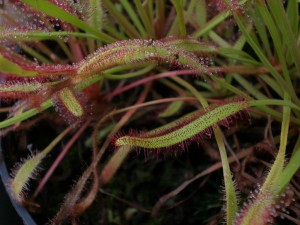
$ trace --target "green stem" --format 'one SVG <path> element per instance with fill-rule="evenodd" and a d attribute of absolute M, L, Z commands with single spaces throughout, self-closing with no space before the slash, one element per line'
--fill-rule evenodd
<path fill-rule="evenodd" d="M 97 36 L 102 40 L 108 43 L 111 43 L 116 41 L 117 40 L 100 31 L 90 26 L 86 23 L 75 16 L 70 14 L 62 9 L 51 3 L 45 0 L 33 0 L 35 1 L 29 0 L 23 0 L 21 1 L 39 11 L 52 16 L 58 18 L 76 26 L 79 28 L 91 33 Z"/>
<path fill-rule="evenodd" d="M 191 0 L 189 4 L 188 8 L 185 14 L 185 22 L 187 23 L 190 18 L 192 15 L 193 11 L 195 8 L 198 1 L 199 0 Z"/>
<path fill-rule="evenodd" d="M 235 188 L 232 179 L 232 177 L 227 156 L 225 147 L 220 128 L 218 126 L 214 127 L 213 127 L 215 135 L 215 137 L 217 141 L 220 153 L 222 163 L 224 180 L 225 182 L 226 202 L 226 219 L 227 225 L 231 225 L 235 218 L 236 218 L 237 208 L 237 200 L 235 192 Z"/>
<path fill-rule="evenodd" d="M 274 22 L 268 10 L 267 11 L 267 7 L 258 7 L 260 10 L 263 18 L 268 28 L 274 43 L 274 45 L 276 49 L 278 57 L 279 58 L 284 77 L 287 83 L 290 87 L 291 88 L 293 87 L 289 74 L 286 63 L 285 54 L 284 56 L 283 47 L 280 38 L 279 33 L 278 33 Z"/>
<path fill-rule="evenodd" d="M 255 28 L 256 29 L 258 34 L 260 37 L 265 50 L 266 50 L 268 59 L 269 58 L 272 58 L 272 53 L 268 36 L 266 29 L 265 24 L 261 23 L 262 20 L 263 22 L 262 14 L 261 16 L 260 10 L 254 10 L 256 11 L 249 10 L 250 16 L 253 18 L 258 18 L 254 20 Z M 255 8 L 256 6 L 256 8 L 260 7 L 257 5 L 258 4 L 257 2 Z"/>
<path fill-rule="evenodd" d="M 202 27 L 198 30 L 197 30 L 190 35 L 193 37 L 200 37 L 206 33 L 211 30 L 220 23 L 227 18 L 230 14 L 228 11 L 226 12 L 219 13 L 216 17 L 209 21 Z"/>
<path fill-rule="evenodd" d="M 180 32 L 180 36 L 183 38 L 187 37 L 186 36 L 186 30 L 185 23 L 183 15 L 183 10 L 182 6 L 180 2 L 180 0 L 174 0 L 174 3 L 178 17 L 179 28 Z"/>
<path fill-rule="evenodd" d="M 130 38 L 141 38 L 141 36 L 137 31 L 134 26 L 132 26 L 125 16 L 118 11 L 114 5 L 110 0 L 102 0 L 102 1 L 106 7 L 110 14 L 120 25 L 123 28 Z"/>
<path fill-rule="evenodd" d="M 290 101 L 286 100 L 281 100 L 269 99 L 267 100 L 253 100 L 249 102 L 248 107 L 257 106 L 275 105 L 282 106 L 291 107 L 289 108 L 298 109 L 296 110 L 300 111 L 300 107 L 296 105 Z"/>
<path fill-rule="evenodd" d="M 48 63 L 51 65 L 53 64 L 53 62 L 42 55 L 30 47 L 28 47 L 28 46 L 24 44 L 20 44 L 21 48 L 33 57 L 37 59 L 41 62 Z"/>
<path fill-rule="evenodd" d="M 153 68 L 157 66 L 153 64 L 150 64 L 150 65 L 140 70 L 135 72 L 129 73 L 122 75 L 118 75 L 103 73 L 103 77 L 109 79 L 125 79 L 132 78 L 138 76 L 143 75 L 147 73 L 153 69 Z"/>
<path fill-rule="evenodd" d="M 282 0 L 268 0 L 268 3 L 271 10 L 277 23 L 278 23 L 279 27 L 280 28 L 284 39 L 289 49 L 293 54 L 292 55 L 294 59 L 295 64 L 298 70 L 298 74 L 300 77 L 300 56 L 296 41 L 289 21 L 288 20 L 287 15 L 284 9 Z"/>
<path fill-rule="evenodd" d="M 211 76 L 212 79 L 221 86 L 222 86 L 235 93 L 238 95 L 243 96 L 245 96 L 245 93 L 242 91 L 225 82 L 225 81 L 214 76 Z M 266 106 L 269 103 L 263 103 L 257 106 L 260 110 L 261 110 L 269 114 L 278 118 L 283 118 L 283 117 L 282 113 L 279 112 Z M 292 117 L 290 119 L 292 123 L 299 124 L 300 126 L 300 120 L 296 118 Z M 271 100 L 266 100 L 269 101 Z M 250 102 L 249 104 L 251 104 Z"/>
<path fill-rule="evenodd" d="M 131 6 L 128 1 L 129 0 L 120 0 L 120 1 L 124 8 L 127 12 L 129 16 L 132 20 L 135 25 L 141 34 L 144 39 L 147 38 L 147 34 L 139 19 Z"/>
<path fill-rule="evenodd" d="M 159 29 L 158 28 L 158 33 L 156 34 L 157 38 L 163 38 L 165 33 L 165 4 L 164 2 L 160 0 L 156 0 L 156 13 L 158 21 L 158 25 Z"/>
<path fill-rule="evenodd" d="M 56 40 L 55 36 L 56 37 L 61 36 L 61 37 L 72 36 L 86 38 L 98 40 L 102 40 L 99 37 L 92 34 L 85 33 L 71 32 L 65 31 L 61 31 L 63 32 L 50 32 L 44 33 L 38 32 L 30 33 L 26 34 L 26 37 L 31 37 L 38 38 L 38 40 Z M 27 40 L 25 37 L 24 40 Z"/>
<path fill-rule="evenodd" d="M 239 27 L 246 38 L 246 39 L 250 45 L 256 53 L 265 66 L 277 81 L 277 82 L 281 84 L 283 89 L 290 95 L 294 102 L 298 105 L 300 105 L 300 101 L 295 93 L 294 89 L 291 89 L 289 86 L 282 77 L 277 71 L 271 64 L 265 56 L 264 54 L 247 32 L 247 31 L 239 17 L 235 12 L 234 15 L 234 16 L 239 26 Z"/>
<path fill-rule="evenodd" d="M 156 39 L 156 38 L 153 26 L 152 27 L 151 23 L 146 14 L 146 12 L 141 3 L 141 0 L 134 0 L 134 2 L 137 8 L 139 14 L 144 25 L 149 36 L 150 36 Z"/>
<path fill-rule="evenodd" d="M 285 189 L 290 182 L 290 181 L 299 168 L 300 166 L 300 149 L 299 147 L 293 156 L 290 160 L 288 164 L 280 175 L 280 176 L 276 183 L 276 189 L 275 194 L 281 194 Z"/>
<path fill-rule="evenodd" d="M 223 170 L 224 179 L 225 183 L 226 197 L 226 203 L 227 225 L 231 225 L 233 220 L 236 218 L 237 208 L 237 202 L 234 185 L 232 179 L 231 173 L 223 140 L 221 132 L 219 127 L 217 126 L 213 126 L 213 128 L 218 146 L 220 152 Z M 208 103 L 193 86 L 181 78 L 179 77 L 171 77 L 171 79 L 172 79 L 186 88 L 190 91 L 196 96 L 203 107 L 208 107 Z"/>
<path fill-rule="evenodd" d="M 287 139 L 290 120 L 290 111 L 291 111 L 290 107 L 285 106 L 283 109 L 283 118 L 281 131 L 280 142 L 280 146 L 278 154 L 274 163 L 271 170 L 268 175 L 266 181 L 265 181 L 261 191 L 263 195 L 266 195 L 268 191 L 272 186 L 272 190 L 273 189 L 277 188 L 273 186 L 278 180 L 280 177 L 281 173 L 283 170 L 286 151 Z M 286 92 L 284 92 L 284 100 L 286 101 L 290 101 L 290 97 L 288 96 Z"/>

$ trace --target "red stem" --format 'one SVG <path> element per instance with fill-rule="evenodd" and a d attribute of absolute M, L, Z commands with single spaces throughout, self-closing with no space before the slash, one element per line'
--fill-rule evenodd
<path fill-rule="evenodd" d="M 130 89 L 140 85 L 151 81 L 157 79 L 167 77 L 175 76 L 180 75 L 184 75 L 189 73 L 193 74 L 195 72 L 192 70 L 183 70 L 179 71 L 175 71 L 162 73 L 157 75 L 145 78 L 137 81 L 128 85 L 123 87 L 123 88 L 118 89 L 106 96 L 108 102 L 110 102 L 113 97 L 117 95 Z M 198 71 L 197 71 L 198 73 L 200 72 Z"/>
<path fill-rule="evenodd" d="M 59 155 L 46 174 L 40 183 L 35 192 L 33 196 L 33 198 L 35 198 L 44 186 L 54 171 L 60 163 L 71 147 L 78 138 L 87 127 L 91 121 L 91 119 L 85 122 L 85 123 L 77 132 L 67 144 L 63 150 Z"/>
<path fill-rule="evenodd" d="M 176 71 L 166 72 L 153 76 L 142 79 L 121 88 L 115 90 L 106 97 L 108 102 L 110 102 L 114 96 L 115 96 L 130 89 L 145 83 L 149 82 L 153 80 L 162 78 L 175 76 L 180 75 L 184 75 L 189 74 L 193 75 L 195 74 L 199 74 L 199 71 L 197 70 L 179 70 L 181 71 Z M 213 73 L 224 72 L 229 68 L 225 67 L 219 67 L 215 68 L 207 68 L 205 72 L 206 73 Z"/>

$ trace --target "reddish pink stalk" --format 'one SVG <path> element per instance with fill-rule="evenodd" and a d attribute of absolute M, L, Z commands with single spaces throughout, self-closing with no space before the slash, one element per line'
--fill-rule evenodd
<path fill-rule="evenodd" d="M 69 38 L 68 43 L 75 58 L 77 62 L 78 62 L 84 59 L 84 57 L 81 50 L 80 45 L 77 43 L 73 43 L 76 41 L 76 37 L 69 37 L 70 39 Z"/>
<path fill-rule="evenodd" d="M 123 157 L 118 158 L 120 159 L 114 160 L 110 160 L 102 172 L 100 177 L 101 181 L 105 183 L 106 182 L 114 175 L 122 162 Z M 132 108 L 132 109 L 125 113 L 114 129 L 115 133 L 125 124 L 138 109 L 139 108 Z M 151 83 L 148 83 L 145 88 L 138 100 L 135 104 L 135 106 L 143 103 L 145 100 L 150 89 Z M 123 153 L 123 149 L 122 148 L 117 151 L 122 151 Z M 95 143 L 95 138 L 94 140 L 94 145 Z M 113 132 L 112 130 L 111 135 Z"/>
<path fill-rule="evenodd" d="M 130 89 L 145 83 L 152 81 L 156 79 L 181 75 L 186 75 L 188 74 L 195 75 L 197 72 L 198 74 L 203 71 L 195 70 L 179 70 L 181 71 L 176 71 L 166 72 L 153 76 L 142 79 L 121 88 L 116 89 L 115 91 L 106 96 L 108 102 L 110 102 L 111 101 L 113 97 Z M 223 68 L 216 67 L 218 68 L 207 68 L 205 72 L 204 70 L 203 73 L 213 73 L 224 72 L 228 70 L 228 68 L 226 67 L 221 67 Z"/>
<path fill-rule="evenodd" d="M 130 89 L 150 81 L 157 79 L 174 76 L 181 75 L 185 75 L 189 74 L 193 75 L 201 73 L 207 73 L 205 74 L 214 73 L 224 73 L 233 72 L 245 74 L 253 73 L 257 74 L 262 73 L 267 73 L 268 71 L 265 67 L 245 66 L 229 66 L 227 67 L 216 67 L 208 68 L 207 67 L 205 71 L 193 70 L 185 70 L 166 72 L 153 76 L 142 79 L 128 85 L 122 88 L 115 89 L 114 92 L 110 93 L 107 97 L 107 101 L 111 102 L 111 100 L 114 96 L 126 91 Z M 276 66 L 275 68 L 279 71 L 281 71 L 281 66 Z"/>
<path fill-rule="evenodd" d="M 40 183 L 35 192 L 33 196 L 34 199 L 42 189 L 54 171 L 66 154 L 71 147 L 78 138 L 87 127 L 91 121 L 91 119 L 85 122 L 85 123 L 77 132 L 68 143 L 63 150 L 59 155 L 46 174 Z"/>
<path fill-rule="evenodd" d="M 113 97 L 117 95 L 130 89 L 140 85 L 151 81 L 157 79 L 161 78 L 174 76 L 181 75 L 192 74 L 194 75 L 196 73 L 192 70 L 183 70 L 179 71 L 175 71 L 162 73 L 154 76 L 149 77 L 139 80 L 124 87 L 119 89 L 117 89 L 113 92 L 111 94 L 107 95 L 107 101 L 109 101 L 110 102 Z M 196 72 L 200 72 L 198 71 L 197 71 Z"/>

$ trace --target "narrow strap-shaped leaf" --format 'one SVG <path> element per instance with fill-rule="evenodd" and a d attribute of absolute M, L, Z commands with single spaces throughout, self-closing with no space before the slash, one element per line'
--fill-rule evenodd
<path fill-rule="evenodd" d="M 287 84 L 282 77 L 271 64 L 265 56 L 264 54 L 247 32 L 246 29 L 243 24 L 239 17 L 235 12 L 234 15 L 234 16 L 239 26 L 239 27 L 245 36 L 248 42 L 256 53 L 260 59 L 277 81 L 277 82 L 281 84 L 284 90 L 288 92 L 288 93 L 292 98 L 295 103 L 300 104 L 300 102 L 293 89 L 290 89 L 290 88 Z"/>
<path fill-rule="evenodd" d="M 15 74 L 21 76 L 37 76 L 38 74 L 38 72 L 36 71 L 30 71 L 22 69 L 21 67 L 8 60 L 5 58 L 0 54 L 0 71 L 4 73 L 11 74 Z"/>
<path fill-rule="evenodd" d="M 156 1 L 156 12 L 158 21 L 157 21 L 159 29 L 158 27 L 158 33 L 156 34 L 157 38 L 161 38 L 164 37 L 165 31 L 165 5 L 163 1 L 157 0 Z"/>
<path fill-rule="evenodd" d="M 156 38 L 154 31 L 154 29 L 152 25 L 151 24 L 151 23 L 146 14 L 146 12 L 141 3 L 141 0 L 134 0 L 134 2 L 137 8 L 137 10 L 145 27 L 147 32 L 150 37 Z"/>
<path fill-rule="evenodd" d="M 300 165 L 300 148 L 298 149 L 297 149 L 287 165 L 281 174 L 275 186 L 276 187 L 275 192 L 280 195 L 285 189 L 296 172 L 299 169 Z"/>
<path fill-rule="evenodd" d="M 283 98 L 283 91 L 282 89 L 275 80 L 276 79 L 272 78 L 266 74 L 260 74 L 259 77 L 260 78 L 268 84 L 268 86 L 270 86 L 279 96 Z"/>
<path fill-rule="evenodd" d="M 234 77 L 236 81 L 240 84 L 254 96 L 255 96 L 255 98 L 263 100 L 264 98 L 264 100 L 269 99 L 268 97 L 261 92 L 259 91 L 255 88 L 249 83 L 248 83 L 246 79 L 245 79 L 240 75 L 236 73 L 232 73 L 233 79 Z"/>
<path fill-rule="evenodd" d="M 184 102 L 185 101 L 177 101 L 173 102 L 162 112 L 157 116 L 163 118 L 172 116 L 178 112 L 182 106 Z"/>
<path fill-rule="evenodd" d="M 97 36 L 103 41 L 108 42 L 106 43 L 111 43 L 116 41 L 117 40 L 113 38 L 98 30 L 97 29 L 90 26 L 86 23 L 82 21 L 75 16 L 70 14 L 62 9 L 49 2 L 45 0 L 33 0 L 35 1 L 29 0 L 22 0 L 22 2 L 23 2 L 37 10 L 38 10 L 50 16 L 58 18 L 74 25 L 80 28 Z"/>
<path fill-rule="evenodd" d="M 229 48 L 231 48 L 231 45 L 222 38 L 216 33 L 214 31 L 210 30 L 209 32 L 208 30 L 208 35 L 213 41 L 215 43 L 222 47 Z"/>
<path fill-rule="evenodd" d="M 128 0 L 120 0 L 120 1 L 124 8 L 127 12 L 129 16 L 132 20 L 135 25 L 141 34 L 143 38 L 147 38 L 147 34 L 138 17 L 129 3 Z"/>
<path fill-rule="evenodd" d="M 298 74 L 300 77 L 300 55 L 292 29 L 291 25 L 289 21 L 286 13 L 284 9 L 282 0 L 268 0 L 268 3 L 272 13 L 275 19 L 278 24 L 280 29 L 283 36 L 283 38 L 289 49 L 293 54 L 292 55 L 296 66 L 298 70 Z"/>
<path fill-rule="evenodd" d="M 274 163 L 265 181 L 261 191 L 264 194 L 266 194 L 270 188 L 271 186 L 273 190 L 276 187 L 272 186 L 277 182 L 280 177 L 282 171 L 283 171 L 285 159 L 286 152 L 286 148 L 288 136 L 288 132 L 290 120 L 290 113 L 291 109 L 292 108 L 284 106 L 286 107 L 283 107 L 283 120 L 281 126 L 280 147 Z M 285 91 L 284 94 L 284 100 L 288 102 L 290 98 Z"/>
<path fill-rule="evenodd" d="M 228 11 L 226 12 L 219 13 L 219 14 L 209 21 L 202 27 L 198 30 L 197 30 L 190 35 L 193 37 L 200 37 L 204 34 L 206 33 L 213 28 L 226 19 L 230 14 Z"/>
<path fill-rule="evenodd" d="M 288 3 L 287 11 L 287 15 L 291 25 L 293 33 L 295 38 L 297 38 L 298 32 L 299 19 L 298 18 L 298 5 L 297 0 L 289 0 Z"/>
<path fill-rule="evenodd" d="M 174 3 L 176 10 L 177 13 L 179 26 L 180 34 L 182 38 L 186 37 L 186 30 L 183 14 L 183 8 L 181 4 L 180 0 L 174 0 Z"/>
<path fill-rule="evenodd" d="M 268 57 L 268 58 L 272 57 L 272 53 L 269 42 L 265 26 L 260 22 L 263 20 L 262 15 L 261 15 L 259 10 L 249 10 L 251 17 L 256 18 L 254 21 L 255 27 L 262 41 L 263 45 L 266 50 Z"/>
<path fill-rule="evenodd" d="M 130 38 L 141 38 L 141 36 L 137 31 L 134 26 L 132 26 L 125 16 L 118 12 L 116 8 L 110 0 L 102 0 L 105 6 L 109 12 L 112 17 L 118 22 L 125 31 Z"/>
<path fill-rule="evenodd" d="M 283 114 L 266 106 L 267 105 L 272 105 L 273 100 L 260 100 L 259 103 L 260 104 L 256 103 L 255 107 L 256 106 L 261 110 L 269 114 L 278 118 L 283 118 Z M 223 80 L 218 78 L 214 76 L 211 76 L 212 79 L 221 86 L 222 86 L 235 93 L 238 95 L 243 96 L 245 93 L 233 86 Z M 288 103 L 284 101 L 282 101 L 282 104 L 280 103 L 280 105 L 284 105 L 290 106 L 290 107 L 297 109 L 298 106 L 295 108 L 295 104 Z M 300 125 L 300 120 L 296 118 L 292 117 L 291 116 L 290 121 L 296 124 Z M 252 100 L 249 104 L 249 106 L 255 106 L 251 103 L 253 102 Z M 280 102 L 277 102 L 278 100 L 276 102 L 275 106 L 276 105 Z M 263 102 L 266 101 L 268 102 Z"/>
<path fill-rule="evenodd" d="M 241 35 L 237 41 L 235 43 L 233 48 L 241 51 L 243 48 L 246 42 L 246 39 L 244 35 Z M 253 26 L 254 25 L 250 24 L 246 27 L 246 30 L 249 34 L 252 30 Z"/>
<path fill-rule="evenodd" d="M 274 45 L 276 49 L 278 57 L 279 58 L 283 73 L 285 79 L 287 83 L 290 86 L 291 90 L 293 86 L 290 78 L 286 63 L 285 55 L 284 54 L 282 44 L 280 38 L 280 36 L 277 30 L 274 22 L 267 8 L 268 7 L 258 7 L 261 12 L 263 18 L 268 28 L 274 43 Z"/>
<path fill-rule="evenodd" d="M 188 6 L 188 8 L 185 14 L 185 22 L 187 23 L 190 18 L 192 15 L 193 11 L 195 8 L 197 4 L 198 0 L 191 0 Z M 203 17 L 204 17 L 204 15 L 200 15 Z"/>

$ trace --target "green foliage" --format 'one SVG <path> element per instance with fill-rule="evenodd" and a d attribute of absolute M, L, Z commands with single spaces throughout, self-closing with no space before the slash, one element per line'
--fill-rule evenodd
<path fill-rule="evenodd" d="M 217 169 L 215 164 L 196 176 L 188 176 L 187 171 L 197 172 L 202 164 L 208 162 L 197 155 L 197 163 L 173 158 L 161 163 L 159 156 L 166 148 L 180 158 L 179 148 L 185 150 L 190 143 L 197 142 L 199 148 L 203 145 L 202 138 L 207 137 L 217 140 L 207 153 L 213 158 L 211 149 L 218 148 L 218 159 L 222 162 L 225 197 L 225 219 L 227 224 L 264 224 L 273 223 L 280 212 L 285 212 L 280 204 L 291 205 L 292 199 L 286 190 L 300 166 L 299 137 L 294 147 L 294 153 L 289 157 L 287 145 L 295 142 L 293 130 L 300 125 L 300 103 L 297 85 L 300 72 L 299 35 L 299 1 L 290 0 L 283 4 L 282 0 L 181 0 L 163 1 L 155 0 L 83 1 L 17 0 L 5 2 L 0 18 L 3 23 L 0 28 L 0 72 L 8 78 L 0 84 L 0 95 L 5 102 L 18 101 L 10 110 L 8 118 L 0 123 L 1 135 L 29 128 L 42 118 L 59 125 L 56 130 L 59 134 L 43 152 L 31 154 L 28 159 L 16 164 L 10 186 L 17 201 L 21 204 L 32 204 L 25 194 L 30 178 L 35 178 L 38 169 L 45 157 L 60 140 L 64 140 L 73 126 L 79 130 L 63 150 L 67 151 L 89 125 L 93 126 L 95 132 L 87 138 L 86 147 L 93 147 L 92 158 L 85 147 L 83 152 L 87 166 L 69 194 L 51 223 L 56 224 L 62 223 L 68 217 L 75 219 L 94 207 L 99 211 L 107 207 L 107 215 L 95 216 L 91 223 L 107 218 L 108 223 L 120 224 L 124 219 L 136 224 L 148 217 L 141 212 L 146 211 L 156 218 L 143 224 L 184 223 L 205 223 L 218 218 L 220 204 L 211 202 L 205 195 L 212 196 L 217 190 L 205 190 L 204 194 L 194 194 L 189 201 L 196 205 L 189 213 L 183 206 L 179 214 L 158 211 L 165 206 L 173 208 L 167 199 L 174 198 L 194 180 L 187 181 L 180 175 L 184 169 L 186 177 L 197 179 Z M 281 127 L 279 136 L 272 142 L 280 145 L 274 161 L 267 159 L 272 165 L 265 179 L 253 178 L 261 183 L 258 191 L 244 207 L 238 204 L 236 190 L 242 183 L 235 184 L 234 180 L 241 176 L 241 164 L 237 163 L 238 169 L 231 170 L 229 165 L 251 153 L 233 151 L 219 127 L 220 123 L 230 129 L 232 122 L 246 114 L 246 110 L 268 125 L 265 134 L 272 137 L 271 121 L 264 115 L 269 114 Z M 151 166 L 135 159 L 127 159 L 133 148 L 144 150 L 146 160 L 150 158 L 157 159 L 159 165 Z M 117 197 L 130 192 L 132 202 L 141 202 L 150 211 Z M 127 208 L 122 211 L 115 208 L 115 199 L 125 202 Z M 109 157 L 105 150 L 109 148 L 109 143 L 115 145 L 115 155 Z M 166 109 L 152 121 L 144 119 L 152 113 Z M 235 134 L 231 145 L 245 147 L 246 143 L 239 143 Z M 208 181 L 211 186 L 218 187 L 221 177 Z M 52 171 L 59 165 L 63 155 L 60 155 L 53 163 Z M 128 135 L 117 133 L 124 125 L 126 130 L 132 128 Z M 163 187 L 158 194 L 150 187 L 155 184 Z M 105 197 L 104 207 L 95 206 L 95 199 L 102 201 Z M 169 99 L 171 91 L 175 91 L 180 97 Z M 44 180 L 37 189 L 35 196 L 42 190 Z M 230 149 L 233 158 L 228 158 L 226 148 Z M 252 180 L 248 180 L 250 188 L 256 188 Z M 63 121 L 70 122 L 69 127 L 61 132 L 66 125 Z M 52 105 L 62 118 L 56 117 Z M 88 191 L 86 196 L 81 195 L 86 187 Z M 202 79 L 194 85 L 196 76 Z M 240 126 L 238 133 L 247 130 Z M 75 170 L 81 166 L 76 165 L 70 165 Z M 99 139 L 104 140 L 99 150 Z M 69 156 L 74 157 L 75 147 Z M 165 195 L 175 189 L 170 197 Z M 167 108 L 160 105 L 170 103 Z M 118 117 L 120 113 L 125 113 L 122 118 Z M 179 117 L 179 109 L 184 115 Z M 91 177 L 91 185 L 86 184 Z M 104 184 L 111 194 L 105 191 Z M 237 171 L 233 177 L 231 171 Z M 121 167 L 126 172 L 118 171 Z M 232 37 L 238 35 L 234 42 Z M 103 157 L 109 161 L 104 163 Z M 84 215 L 85 220 L 91 219 Z M 143 112 L 136 111 L 143 108 Z"/>

